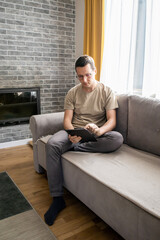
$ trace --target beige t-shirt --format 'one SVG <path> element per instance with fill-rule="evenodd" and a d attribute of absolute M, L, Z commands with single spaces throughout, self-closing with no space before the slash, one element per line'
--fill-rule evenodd
<path fill-rule="evenodd" d="M 73 116 L 72 123 L 75 128 L 79 127 L 83 127 L 87 124 L 89 123 L 93 123 L 100 127 L 107 121 L 106 116 L 106 111 L 118 108 L 118 105 L 117 100 L 111 89 L 103 84 L 97 81 L 97 85 L 93 91 L 88 93 L 83 90 L 81 84 L 79 84 L 69 90 L 65 98 L 64 109 L 67 110 L 73 110 L 74 112 Z"/>

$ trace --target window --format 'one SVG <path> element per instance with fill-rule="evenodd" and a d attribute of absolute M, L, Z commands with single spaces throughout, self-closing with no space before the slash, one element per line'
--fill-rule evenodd
<path fill-rule="evenodd" d="M 105 0 L 105 33 L 104 52 L 101 76 L 101 81 L 112 88 L 112 89 L 118 93 L 129 93 L 160 98 L 160 13 L 160 0 Z"/>

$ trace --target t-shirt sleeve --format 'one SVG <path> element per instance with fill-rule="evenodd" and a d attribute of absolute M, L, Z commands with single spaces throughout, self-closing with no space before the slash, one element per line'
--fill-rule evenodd
<path fill-rule="evenodd" d="M 69 90 L 69 91 L 66 96 L 65 98 L 64 105 L 64 110 L 73 110 L 74 108 L 74 94 L 72 90 Z"/>
<path fill-rule="evenodd" d="M 110 88 L 106 89 L 105 88 L 106 96 L 106 107 L 105 107 L 107 111 L 110 110 L 118 108 L 117 96 L 116 98 L 116 96 Z"/>

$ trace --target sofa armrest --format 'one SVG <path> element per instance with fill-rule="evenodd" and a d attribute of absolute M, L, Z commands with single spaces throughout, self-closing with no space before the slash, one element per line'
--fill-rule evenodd
<path fill-rule="evenodd" d="M 42 137 L 42 136 L 51 135 L 60 130 L 63 129 L 63 124 L 64 112 L 57 112 L 55 113 L 43 114 L 39 115 L 35 115 L 31 116 L 30 121 L 30 127 L 32 134 L 33 139 L 33 143 L 35 143 L 38 139 Z"/>
<path fill-rule="evenodd" d="M 35 115 L 31 116 L 30 121 L 30 129 L 32 133 L 33 141 L 33 149 L 34 165 L 36 172 L 41 173 L 45 172 L 40 163 L 41 161 L 41 156 L 39 156 L 38 151 L 38 145 L 37 143 L 38 139 L 39 139 L 44 136 L 51 135 L 64 128 L 63 127 L 64 112 L 58 112 L 56 113 L 52 113 L 39 115 Z"/>

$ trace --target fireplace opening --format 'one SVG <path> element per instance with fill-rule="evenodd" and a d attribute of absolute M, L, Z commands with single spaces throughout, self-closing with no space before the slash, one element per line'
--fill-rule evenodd
<path fill-rule="evenodd" d="M 9 89 L 11 88 L 0 89 L 0 126 L 7 126 L 25 123 L 29 123 L 29 120 L 32 115 L 35 115 L 40 114 L 40 88 L 36 87 L 37 88 L 15 88 Z"/>

